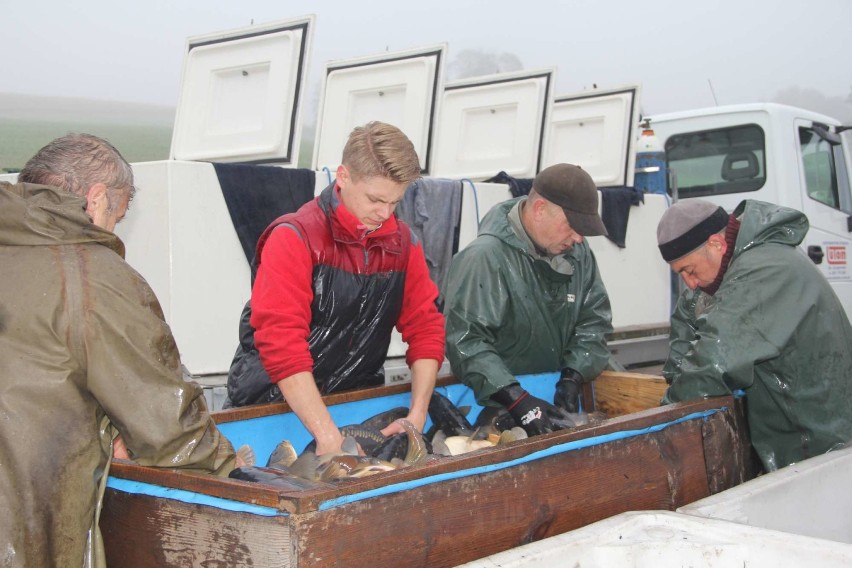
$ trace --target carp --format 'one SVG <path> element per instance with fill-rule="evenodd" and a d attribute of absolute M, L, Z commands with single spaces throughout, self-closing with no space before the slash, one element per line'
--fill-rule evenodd
<path fill-rule="evenodd" d="M 433 428 L 437 431 L 442 431 L 447 436 L 469 436 L 473 434 L 474 428 L 466 417 L 466 413 L 464 413 L 445 396 L 434 390 L 431 397 L 428 408 L 428 413 L 433 423 Z M 433 437 L 434 433 L 431 429 L 426 437 Z"/>
<path fill-rule="evenodd" d="M 303 478 L 281 469 L 249 466 L 234 469 L 229 474 L 229 478 L 246 481 L 270 485 L 292 491 L 301 491 L 331 486 L 329 484 Z"/>

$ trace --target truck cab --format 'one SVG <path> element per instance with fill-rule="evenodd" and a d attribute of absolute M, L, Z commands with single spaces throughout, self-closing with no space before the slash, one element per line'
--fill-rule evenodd
<path fill-rule="evenodd" d="M 778 104 L 762 103 L 701 109 L 650 117 L 653 128 L 664 148 L 669 176 L 669 193 L 673 200 L 699 197 L 714 202 L 731 212 L 743 199 L 756 199 L 800 210 L 806 214 L 810 222 L 810 229 L 801 247 L 831 284 L 841 301 L 848 316 L 852 319 L 852 272 L 849 267 L 849 253 L 852 242 L 852 189 L 849 182 L 852 169 L 852 131 L 830 117 L 802 109 Z"/>

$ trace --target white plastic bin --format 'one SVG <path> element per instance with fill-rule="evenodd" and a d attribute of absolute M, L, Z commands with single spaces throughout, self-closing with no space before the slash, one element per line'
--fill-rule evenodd
<path fill-rule="evenodd" d="M 725 521 L 697 517 L 671 512 L 636 511 L 624 513 L 573 531 L 538 541 L 463 565 L 482 568 L 533 566 L 564 566 L 574 568 L 600 568 L 623 567 L 652 568 L 693 567 L 767 568 L 817 566 L 824 568 L 838 568 L 852 566 L 852 546 L 835 542 L 745 526 Z"/>
<path fill-rule="evenodd" d="M 852 543 L 852 447 L 803 461 L 762 476 L 736 487 L 680 508 L 679 512 L 697 516 L 731 521 L 751 526 L 848 543 Z"/>

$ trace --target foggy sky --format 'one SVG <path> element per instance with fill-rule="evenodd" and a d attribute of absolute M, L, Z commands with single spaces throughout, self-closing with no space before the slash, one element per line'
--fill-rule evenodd
<path fill-rule="evenodd" d="M 641 84 L 643 110 L 649 114 L 730 103 L 771 101 L 782 91 L 814 94 L 852 104 L 852 33 L 852 0 L 718 0 L 703 3 L 680 0 L 574 0 L 570 1 L 434 0 L 419 2 L 382 0 L 293 2 L 285 0 L 161 0 L 118 2 L 113 0 L 39 1 L 0 0 L 4 25 L 0 62 L 0 93 L 9 92 L 139 102 L 175 107 L 178 99 L 186 37 L 312 14 L 317 16 L 308 76 L 309 92 L 316 92 L 326 62 L 446 42 L 449 64 L 464 50 L 478 50 L 516 57 L 526 69 L 556 68 L 556 96 L 589 89 Z"/>

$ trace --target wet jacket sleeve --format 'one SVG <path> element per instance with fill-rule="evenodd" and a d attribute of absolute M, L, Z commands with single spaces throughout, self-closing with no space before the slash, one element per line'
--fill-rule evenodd
<path fill-rule="evenodd" d="M 433 359 L 443 363 L 445 342 L 444 317 L 438 310 L 435 302 L 438 296 L 437 286 L 430 278 L 422 246 L 418 243 L 411 246 L 406 273 L 403 303 L 397 325 L 403 339 L 408 345 L 406 361 L 409 366 L 415 361 L 422 359 Z"/>
<path fill-rule="evenodd" d="M 590 248 L 585 254 L 582 262 L 583 268 L 576 273 L 583 279 L 579 287 L 583 292 L 583 302 L 572 334 L 565 348 L 563 368 L 568 367 L 580 373 L 586 382 L 594 380 L 604 369 L 609 359 L 609 351 L 606 344 L 606 335 L 612 331 L 612 316 L 609 298 L 597 267 L 596 260 Z"/>
<path fill-rule="evenodd" d="M 701 292 L 685 291 L 680 297 L 671 318 L 669 353 L 662 370 L 662 374 L 669 384 L 679 375 L 684 357 L 691 351 L 693 342 L 697 337 L 697 331 L 695 325 L 695 317 L 689 315 L 695 313 L 696 307 L 696 301 Z"/>
<path fill-rule="evenodd" d="M 313 268 L 309 251 L 295 230 L 287 226 L 279 226 L 270 235 L 261 253 L 261 261 L 252 290 L 252 307 L 251 324 L 255 331 L 255 344 L 264 367 L 273 384 L 297 373 L 313 371 L 313 362 L 308 343 L 311 319 L 311 305 L 313 300 L 312 277 Z"/>
<path fill-rule="evenodd" d="M 201 386 L 183 381 L 178 351 L 157 299 L 145 281 L 111 252 L 105 251 L 101 254 L 115 256 L 115 260 L 96 275 L 91 275 L 83 289 L 83 323 L 85 330 L 79 350 L 86 361 L 88 388 L 122 436 L 134 460 L 141 465 L 159 467 L 184 468 L 226 475 L 233 469 L 235 456 L 231 444 L 220 432 L 208 413 Z"/>
<path fill-rule="evenodd" d="M 488 253 L 488 249 L 470 246 L 456 255 L 451 265 L 447 285 L 447 300 L 445 310 L 447 337 L 447 355 L 454 373 L 459 380 L 473 389 L 480 404 L 494 405 L 489 401 L 490 396 L 502 388 L 517 381 L 495 349 L 496 334 L 505 320 L 510 291 L 499 259 Z"/>
<path fill-rule="evenodd" d="M 673 349 L 663 369 L 671 384 L 664 398 L 664 403 L 728 394 L 734 390 L 750 388 L 755 380 L 755 368 L 758 363 L 777 357 L 796 329 L 808 304 L 799 300 L 808 293 L 802 288 L 808 281 L 802 278 L 790 278 L 790 265 L 781 258 L 773 261 L 769 244 L 761 250 L 744 254 L 731 265 L 719 290 L 711 297 L 702 293 L 694 303 L 683 297 L 672 320 Z"/>

